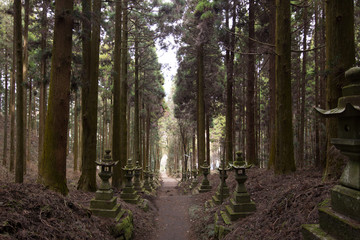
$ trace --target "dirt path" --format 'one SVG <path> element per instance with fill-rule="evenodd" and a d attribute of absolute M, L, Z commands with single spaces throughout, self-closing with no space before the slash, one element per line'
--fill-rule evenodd
<path fill-rule="evenodd" d="M 159 209 L 159 214 L 157 218 L 158 230 L 156 239 L 161 240 L 185 240 L 189 239 L 189 231 L 190 227 L 189 214 L 188 210 L 190 205 L 190 195 L 179 195 L 175 188 L 178 182 L 174 179 L 169 177 L 165 174 L 162 175 L 163 185 L 158 191 L 159 194 L 156 203 Z"/>

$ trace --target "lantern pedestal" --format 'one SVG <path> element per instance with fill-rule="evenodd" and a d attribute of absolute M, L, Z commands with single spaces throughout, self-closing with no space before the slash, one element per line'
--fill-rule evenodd
<path fill-rule="evenodd" d="M 230 200 L 230 205 L 225 205 L 227 215 L 228 215 L 231 221 L 235 221 L 239 219 L 240 218 L 244 218 L 253 213 L 256 209 L 255 203 L 254 202 L 250 200 L 250 196 L 246 189 L 245 185 L 244 184 L 247 179 L 245 172 L 246 167 L 244 166 L 239 167 L 241 166 L 232 165 L 235 170 L 235 178 L 237 182 L 237 186 L 233 194 L 233 196 Z M 241 169 L 241 173 L 237 172 Z"/>
<path fill-rule="evenodd" d="M 216 193 L 215 194 L 212 198 L 212 202 L 217 205 L 219 205 L 223 203 L 225 199 L 226 199 L 230 196 L 229 192 L 229 188 L 226 183 L 226 179 L 228 178 L 227 171 L 230 169 L 226 168 L 225 169 L 225 165 L 223 162 L 223 167 L 218 169 L 219 171 L 220 178 L 221 180 L 218 188 Z"/>
<path fill-rule="evenodd" d="M 205 160 L 204 166 L 201 166 L 199 167 L 203 169 L 203 173 L 204 177 L 202 182 L 199 188 L 199 192 L 202 193 L 211 191 L 212 187 L 210 184 L 209 179 L 208 181 L 207 176 L 210 172 L 210 165 L 209 167 L 207 163 Z"/>
<path fill-rule="evenodd" d="M 107 150 L 103 161 L 96 162 L 97 165 L 101 166 L 101 172 L 98 174 L 102 181 L 100 188 L 95 192 L 95 198 L 91 200 L 90 205 L 90 209 L 94 215 L 103 217 L 114 218 L 121 212 L 121 208 L 120 204 L 117 204 L 117 198 L 113 196 L 113 191 L 111 188 L 109 181 L 112 175 L 111 169 L 117 162 L 112 161 L 109 150 Z"/>
<path fill-rule="evenodd" d="M 153 191 L 153 189 L 149 180 L 150 176 L 150 173 L 147 165 L 145 172 L 144 170 L 144 179 L 145 177 L 143 187 L 147 192 L 152 193 Z"/>
<path fill-rule="evenodd" d="M 121 199 L 128 203 L 137 204 L 139 201 L 140 196 L 138 195 L 136 190 L 134 188 L 132 181 L 134 170 L 134 168 L 131 162 L 131 159 L 129 159 L 127 164 L 123 169 L 125 172 L 125 177 L 127 181 L 126 182 L 125 187 L 120 195 Z"/>
<path fill-rule="evenodd" d="M 315 109 L 321 114 L 326 117 L 334 117 L 338 118 L 338 138 L 331 139 L 331 143 L 345 155 L 349 158 L 349 160 L 340 179 L 340 185 L 336 185 L 331 191 L 331 201 L 325 206 L 319 207 L 319 224 L 307 224 L 302 226 L 302 233 L 305 240 L 324 239 L 360 240 L 360 123 L 360 68 L 350 68 L 345 74 L 345 77 L 352 83 L 342 88 L 343 97 L 339 98 L 337 108 L 329 110 Z"/>

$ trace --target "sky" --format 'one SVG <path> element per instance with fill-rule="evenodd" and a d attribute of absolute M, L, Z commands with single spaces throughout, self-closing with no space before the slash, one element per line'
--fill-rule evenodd
<path fill-rule="evenodd" d="M 176 45 L 172 36 L 168 36 L 167 40 L 170 45 L 168 49 L 166 50 L 160 49 L 160 47 L 158 43 L 156 44 L 157 52 L 159 63 L 163 64 L 162 65 L 162 71 L 165 81 L 164 85 L 164 89 L 166 94 L 166 98 L 168 98 L 171 92 L 171 89 L 173 84 L 173 80 L 176 74 L 177 68 L 178 68 L 178 64 L 176 60 L 176 52 L 178 48 Z"/>

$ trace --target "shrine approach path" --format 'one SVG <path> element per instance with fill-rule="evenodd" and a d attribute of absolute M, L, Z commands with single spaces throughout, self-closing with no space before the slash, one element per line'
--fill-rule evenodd
<path fill-rule="evenodd" d="M 158 197 L 156 201 L 156 204 L 158 208 L 157 225 L 158 227 L 156 239 L 161 240 L 186 240 L 191 238 L 189 233 L 190 229 L 189 208 L 191 204 L 191 195 L 180 195 L 175 187 L 177 186 L 178 182 L 176 179 L 168 177 L 164 172 L 162 175 L 163 184 L 158 191 Z"/>

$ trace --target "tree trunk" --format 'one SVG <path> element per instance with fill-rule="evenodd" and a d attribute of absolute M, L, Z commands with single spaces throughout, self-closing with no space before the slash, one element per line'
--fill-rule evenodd
<path fill-rule="evenodd" d="M 66 154 L 67 132 L 69 116 L 69 105 L 70 87 L 71 65 L 72 42 L 73 10 L 73 0 L 55 0 L 55 15 L 54 40 L 53 48 L 50 86 L 49 101 L 45 126 L 44 149 L 43 147 L 41 166 L 42 170 L 39 179 L 44 185 L 65 195 L 69 192 L 66 183 Z"/>
<path fill-rule="evenodd" d="M 269 156 L 268 169 L 274 166 L 276 146 L 275 135 L 275 114 L 276 110 L 275 101 L 276 96 L 275 93 L 275 72 L 276 74 L 275 67 L 275 53 L 273 50 L 269 56 L 269 93 L 270 97 L 269 116 L 269 142 L 270 140 L 269 149 Z M 276 16 L 276 5 L 275 0 L 268 0 L 269 16 L 269 43 L 275 45 L 275 38 Z"/>
<path fill-rule="evenodd" d="M 346 79 L 344 75 L 345 71 L 352 67 L 355 62 L 354 24 L 354 1 L 350 0 L 339 1 L 333 0 L 328 0 L 326 3 L 326 81 L 326 109 L 334 109 L 337 105 L 338 99 L 341 95 L 341 89 L 345 84 Z M 325 177 L 334 175 L 335 173 L 340 167 L 342 163 L 332 157 L 329 150 L 332 146 L 330 140 L 337 137 L 337 119 L 326 119 L 327 141 L 327 151 Z"/>
<path fill-rule="evenodd" d="M 74 110 L 74 140 L 73 149 L 74 161 L 73 170 L 75 173 L 78 169 L 78 151 L 79 147 L 78 140 L 79 136 L 78 135 L 78 127 L 79 129 L 78 122 L 78 96 L 77 91 L 74 92 L 75 96 L 74 103 L 75 101 Z"/>
<path fill-rule="evenodd" d="M 15 182 L 18 183 L 23 183 L 24 165 L 24 113 L 23 76 L 23 71 L 22 38 L 21 0 L 14 0 L 14 21 L 15 25 L 14 40 L 16 44 L 16 83 L 17 87 L 16 96 L 16 159 Z"/>
<path fill-rule="evenodd" d="M 5 94 L 4 98 L 5 98 L 4 115 L 5 117 L 4 126 L 3 153 L 3 166 L 6 166 L 7 164 L 7 144 L 8 126 L 8 60 L 8 51 L 6 47 L 5 52 L 5 76 L 4 74 L 5 82 Z"/>
<path fill-rule="evenodd" d="M 303 25 L 304 23 L 303 48 L 304 52 L 302 53 L 303 57 L 302 62 L 302 74 L 300 90 L 301 95 L 300 112 L 300 119 L 299 140 L 298 159 L 298 163 L 301 168 L 304 166 L 305 159 L 304 158 L 304 149 L 305 121 L 305 110 L 306 84 L 307 78 L 306 80 L 307 70 L 307 54 L 305 51 L 307 48 L 308 20 L 307 15 L 308 13 L 307 8 L 306 6 L 303 10 Z M 307 5 L 307 0 L 305 0 L 303 5 Z"/>
<path fill-rule="evenodd" d="M 89 31 L 91 33 L 85 36 L 89 37 L 88 42 L 83 50 L 89 51 L 90 55 L 89 57 L 86 53 L 85 57 L 89 58 L 85 63 L 89 64 L 87 68 L 83 69 L 88 71 L 89 75 L 86 75 L 87 78 L 83 78 L 82 92 L 83 106 L 82 118 L 83 120 L 83 138 L 82 145 L 83 143 L 82 166 L 82 172 L 78 184 L 78 189 L 85 191 L 96 191 L 96 167 L 95 163 L 97 155 L 96 153 L 97 145 L 97 119 L 98 97 L 98 87 L 99 65 L 99 46 L 100 42 L 101 0 L 95 0 L 93 3 L 93 24 L 88 26 L 84 27 L 85 31 Z M 91 22 L 91 1 L 87 0 L 82 3 L 87 6 L 83 10 L 88 17 L 87 21 Z"/>
<path fill-rule="evenodd" d="M 25 10 L 24 21 L 24 29 L 23 33 L 24 37 L 23 42 L 23 61 L 22 65 L 23 77 L 22 83 L 23 81 L 23 86 L 27 86 L 28 76 L 28 31 L 29 25 L 30 5 L 29 0 L 25 0 L 24 6 Z M 27 150 L 27 146 L 26 142 L 30 135 L 30 128 L 26 127 L 27 121 L 27 92 L 26 88 L 23 87 L 23 125 L 24 132 L 23 130 L 24 145 L 23 143 L 24 149 L 23 157 L 24 161 L 23 164 L 24 169 L 24 174 L 26 174 L 26 170 L 27 164 L 29 161 L 30 156 L 27 155 L 28 151 Z M 30 100 L 29 103 L 29 107 L 30 109 L 31 102 Z M 29 87 L 30 85 L 30 80 L 29 82 Z"/>
<path fill-rule="evenodd" d="M 294 158 L 293 137 L 292 119 L 291 76 L 291 31 L 290 24 L 291 20 L 290 11 L 290 0 L 276 0 L 276 5 L 277 9 L 276 14 L 276 116 L 275 120 L 276 124 L 276 153 L 274 169 L 276 174 L 285 174 L 296 170 Z"/>
<path fill-rule="evenodd" d="M 225 143 L 226 149 L 226 160 L 225 158 L 226 163 L 231 163 L 233 160 L 233 101 L 233 83 L 234 75 L 233 77 L 234 60 L 234 56 L 235 40 L 234 36 L 235 32 L 235 11 L 233 11 L 233 21 L 231 31 L 229 28 L 229 18 L 230 4 L 228 0 L 227 4 L 226 19 L 226 28 L 230 30 L 227 34 L 227 40 L 226 42 L 228 50 L 226 52 L 226 69 L 227 73 L 226 74 L 227 78 L 226 89 L 226 145 Z M 236 8 L 235 2 L 233 8 Z"/>
<path fill-rule="evenodd" d="M 41 76 L 40 87 L 39 110 L 39 134 L 38 157 L 38 176 L 42 176 L 42 167 L 41 169 L 42 161 L 42 157 L 41 155 L 43 150 L 44 140 L 45 127 L 46 115 L 46 83 L 47 79 L 46 77 L 47 61 L 47 57 L 45 53 L 46 49 L 47 33 L 48 29 L 47 18 L 47 14 L 49 3 L 48 1 L 44 0 L 42 6 L 43 10 L 41 16 L 41 51 L 42 53 L 40 67 Z"/>
<path fill-rule="evenodd" d="M 122 6 L 122 1 L 116 1 L 115 32 L 115 40 L 114 63 L 114 69 L 113 78 L 114 76 L 113 85 L 114 89 L 113 98 L 113 109 L 112 132 L 112 155 L 115 161 L 120 161 L 120 93 L 121 59 L 121 50 L 122 32 L 121 28 Z M 118 163 L 114 168 L 112 180 L 112 186 L 119 188 L 121 185 L 122 180 L 121 179 L 121 167 Z"/>
<path fill-rule="evenodd" d="M 253 54 L 255 49 L 255 45 L 253 41 L 255 34 L 255 27 L 254 29 L 255 21 L 255 11 L 254 0 L 249 0 L 249 21 L 248 25 L 249 29 L 248 50 L 250 54 L 248 56 L 247 81 L 246 107 L 246 159 L 249 164 L 253 164 L 258 165 L 258 162 L 256 158 L 256 148 L 255 125 L 255 108 L 256 108 L 254 96 L 255 94 L 255 58 Z"/>
<path fill-rule="evenodd" d="M 121 64 L 122 64 L 120 92 L 120 157 L 118 165 L 119 165 L 121 169 L 126 166 L 127 158 L 127 116 L 128 84 L 127 80 L 128 76 L 128 31 L 129 33 L 128 24 L 128 0 L 123 0 L 123 16 L 122 14 L 123 19 L 122 24 L 123 22 L 122 32 L 123 30 L 122 39 L 122 53 L 121 51 L 122 59 Z M 121 178 L 124 179 L 124 174 L 121 170 Z"/>
<path fill-rule="evenodd" d="M 198 138 L 198 163 L 199 167 L 204 165 L 205 157 L 205 114 L 204 91 L 204 56 L 203 43 L 200 43 L 197 47 L 197 68 L 198 72 L 197 81 L 198 82 L 197 87 L 197 106 L 198 104 L 197 113 L 198 135 L 197 140 Z M 202 172 L 201 169 L 200 167 L 200 172 Z"/>
<path fill-rule="evenodd" d="M 139 162 L 139 164 L 143 164 L 140 161 L 140 130 L 139 103 L 139 53 L 138 40 L 137 31 L 138 31 L 137 27 L 136 27 L 135 32 L 135 67 L 135 86 L 134 114 L 134 161 L 135 163 Z M 135 25 L 137 26 L 138 20 L 137 22 L 137 17 L 136 19 L 136 23 Z"/>
<path fill-rule="evenodd" d="M 16 54 L 16 50 L 15 37 L 13 40 L 13 48 L 12 61 L 11 80 L 11 84 L 10 89 L 11 87 L 10 98 L 10 172 L 14 172 L 15 162 L 15 82 Z M 16 31 L 15 23 L 15 21 L 13 25 L 13 29 L 14 35 Z"/>

